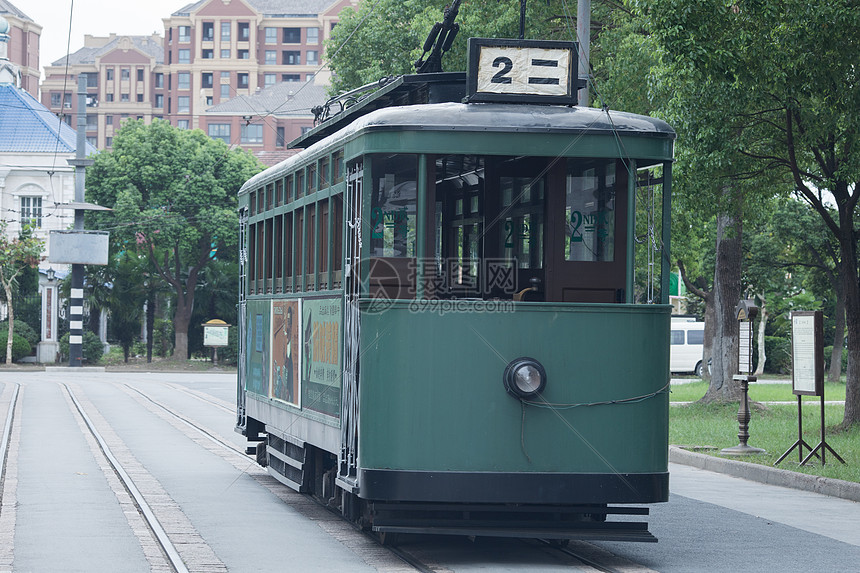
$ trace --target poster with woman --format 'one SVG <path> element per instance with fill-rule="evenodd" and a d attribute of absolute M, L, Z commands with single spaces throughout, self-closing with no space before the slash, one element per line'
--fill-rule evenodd
<path fill-rule="evenodd" d="M 301 300 L 293 300 L 277 300 L 272 302 L 272 339 L 271 396 L 276 399 L 300 407 L 300 400 L 301 344 L 299 327 L 301 323 Z"/>

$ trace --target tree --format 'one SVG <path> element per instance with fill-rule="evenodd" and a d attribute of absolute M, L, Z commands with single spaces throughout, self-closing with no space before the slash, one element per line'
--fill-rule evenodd
<path fill-rule="evenodd" d="M 362 2 L 357 9 L 347 8 L 339 15 L 339 21 L 326 45 L 326 58 L 334 74 L 330 93 L 335 94 L 375 82 L 384 77 L 415 73 L 415 63 L 422 55 L 422 47 L 434 23 L 441 20 L 444 7 L 451 2 L 447 0 L 378 0 L 374 2 Z M 515 0 L 471 0 L 461 5 L 457 20 L 460 30 L 451 50 L 442 60 L 444 71 L 465 71 L 467 37 L 488 37 L 517 38 L 519 33 L 520 3 Z M 527 38 L 555 39 L 573 40 L 575 35 L 575 13 L 569 13 L 569 2 L 533 0 L 527 4 Z"/>
<path fill-rule="evenodd" d="M 112 212 L 95 212 L 94 228 L 111 229 L 116 238 L 147 257 L 155 273 L 175 294 L 174 326 L 175 336 L 174 356 L 181 360 L 188 357 L 188 329 L 194 306 L 196 287 L 200 273 L 209 263 L 211 248 L 235 244 L 238 238 L 237 191 L 245 181 L 263 168 L 254 156 L 240 149 L 229 149 L 224 142 L 210 138 L 200 130 L 181 130 L 160 119 L 147 126 L 141 121 L 126 121 L 114 139 L 113 149 L 99 154 L 88 171 L 87 186 L 89 200 L 113 208 Z"/>
<path fill-rule="evenodd" d="M 860 79 L 857 75 L 857 63 L 860 59 L 860 40 L 855 33 L 860 23 L 860 14 L 853 0 L 802 1 L 790 0 L 732 3 L 712 3 L 695 0 L 643 0 L 637 4 L 650 21 L 674 73 L 686 80 L 699 76 L 710 86 L 726 86 L 721 100 L 704 100 L 719 116 L 689 113 L 688 117 L 706 131 L 730 126 L 736 136 L 728 143 L 745 162 L 736 172 L 752 179 L 766 173 L 768 177 L 782 179 L 787 190 L 799 193 L 816 211 L 839 244 L 846 312 L 848 365 L 844 427 L 860 423 L 860 268 L 857 250 L 858 231 L 854 224 L 860 192 Z M 831 200 L 836 211 L 828 209 Z"/>
<path fill-rule="evenodd" d="M 40 261 L 44 244 L 42 240 L 34 236 L 29 225 L 25 225 L 18 237 L 10 239 L 7 234 L 7 221 L 0 221 L 0 283 L 3 287 L 8 311 L 8 328 L 5 363 L 9 366 L 12 362 L 12 351 L 14 331 L 14 314 L 12 293 L 18 276 L 28 268 L 36 267 Z"/>

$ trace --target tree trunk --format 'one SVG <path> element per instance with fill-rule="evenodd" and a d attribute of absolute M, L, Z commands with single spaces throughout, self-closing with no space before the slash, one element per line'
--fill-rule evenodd
<path fill-rule="evenodd" d="M 173 359 L 186 361 L 189 357 L 188 352 L 188 331 L 194 303 L 194 287 L 189 280 L 186 284 L 187 293 L 177 293 L 176 307 L 174 317 L 174 333 L 175 337 Z"/>
<path fill-rule="evenodd" d="M 766 300 L 763 294 L 757 295 L 761 303 L 759 311 L 760 320 L 757 333 L 758 353 L 758 362 L 755 375 L 759 376 L 763 374 L 766 363 L 765 331 L 769 315 L 766 304 Z"/>
<path fill-rule="evenodd" d="M 846 397 L 843 424 L 843 428 L 860 423 L 860 283 L 858 283 L 858 268 L 856 238 L 854 230 L 853 208 L 847 209 L 840 205 L 840 231 L 839 238 L 846 311 L 848 363 L 846 377 Z"/>
<path fill-rule="evenodd" d="M 12 354 L 14 325 L 14 316 L 12 300 L 12 294 L 11 283 L 4 284 L 8 313 L 8 331 L 6 351 L 6 358 L 5 362 L 7 366 L 12 364 Z"/>
<path fill-rule="evenodd" d="M 712 362 L 711 379 L 708 390 L 700 401 L 705 403 L 739 401 L 741 394 L 740 385 L 733 380 L 733 376 L 738 373 L 738 325 L 734 312 L 741 295 L 742 231 L 742 220 L 738 214 L 721 214 L 717 218 L 716 262 L 715 266 L 714 295 L 715 327 Z"/>
<path fill-rule="evenodd" d="M 154 290 L 150 290 L 148 296 L 146 310 L 146 333 L 147 337 L 146 352 L 147 363 L 152 363 L 154 330 L 154 323 L 156 311 L 156 296 Z"/>
<path fill-rule="evenodd" d="M 836 383 L 840 381 L 842 369 L 842 357 L 845 338 L 845 313 L 846 311 L 843 282 L 844 265 L 840 265 L 840 271 L 835 290 L 836 298 L 835 317 L 835 323 L 832 352 L 830 359 L 830 367 L 828 373 L 828 381 Z"/>

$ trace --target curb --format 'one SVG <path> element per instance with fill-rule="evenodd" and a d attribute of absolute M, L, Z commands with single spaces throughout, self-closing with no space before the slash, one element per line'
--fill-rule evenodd
<path fill-rule="evenodd" d="M 852 482 L 831 478 L 810 475 L 772 467 L 721 458 L 689 451 L 678 446 L 669 445 L 669 462 L 686 465 L 766 484 L 802 490 L 844 499 L 860 503 L 860 484 Z"/>

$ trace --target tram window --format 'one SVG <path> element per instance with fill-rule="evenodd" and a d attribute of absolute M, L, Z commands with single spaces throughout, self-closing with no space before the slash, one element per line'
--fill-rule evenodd
<path fill-rule="evenodd" d="M 332 179 L 335 184 L 343 181 L 344 172 L 343 159 L 343 151 L 341 150 L 335 152 L 332 157 L 333 170 L 333 174 Z"/>
<path fill-rule="evenodd" d="M 329 187 L 329 173 L 330 161 L 328 157 L 325 157 L 319 160 L 318 177 L 319 175 L 319 189 L 324 189 Z"/>
<path fill-rule="evenodd" d="M 520 176 L 510 176 L 502 175 L 499 180 L 504 221 L 500 238 L 502 243 L 500 251 L 504 254 L 505 259 L 513 262 L 520 269 L 542 269 L 544 262 L 544 205 L 546 193 L 544 177 Z M 503 169 L 511 168 L 515 169 L 519 160 L 512 160 L 510 166 L 502 164 Z"/>
<path fill-rule="evenodd" d="M 284 253 L 283 251 L 285 274 L 285 281 L 292 291 L 291 282 L 293 274 L 293 252 L 292 248 L 293 236 L 293 213 L 292 212 L 284 214 Z"/>
<path fill-rule="evenodd" d="M 377 257 L 414 257 L 416 236 L 417 156 L 413 154 L 375 155 L 372 161 L 372 172 L 374 179 L 371 202 L 371 254 Z"/>
<path fill-rule="evenodd" d="M 274 186 L 273 184 L 269 184 L 266 188 L 266 210 L 270 210 L 273 206 Z"/>
<path fill-rule="evenodd" d="M 281 292 L 283 273 L 283 216 L 277 216 L 274 220 L 274 267 L 274 278 L 276 281 L 273 290 L 276 292 Z"/>
<path fill-rule="evenodd" d="M 256 281 L 254 280 L 256 275 L 255 266 L 257 261 L 256 254 L 256 224 L 249 224 L 248 237 L 249 242 L 248 251 L 248 259 L 247 264 L 248 276 L 250 280 L 249 291 L 252 294 L 256 292 Z"/>
<path fill-rule="evenodd" d="M 304 195 L 304 180 L 305 182 L 304 174 L 304 170 L 298 170 L 295 175 L 295 194 L 294 196 L 296 200 Z"/>
<path fill-rule="evenodd" d="M 305 267 L 307 290 L 315 290 L 316 285 L 315 280 L 316 275 L 318 258 L 316 256 L 316 213 L 315 204 L 310 204 L 305 209 L 305 216 L 307 229 L 306 238 L 306 259 Z"/>
<path fill-rule="evenodd" d="M 283 205 L 283 180 L 279 179 L 275 184 L 275 206 L 279 206 Z"/>
<path fill-rule="evenodd" d="M 615 160 L 584 166 L 579 162 L 568 160 L 566 187 L 566 204 L 565 217 L 567 228 L 565 234 L 565 260 L 570 261 L 613 261 L 615 248 L 616 197 L 615 184 Z"/>
<path fill-rule="evenodd" d="M 309 194 L 314 192 L 318 190 L 317 183 L 318 185 L 317 168 L 316 163 L 310 165 L 307 169 L 307 193 Z"/>
<path fill-rule="evenodd" d="M 256 277 L 259 282 L 264 278 L 265 262 L 265 243 L 264 226 L 261 222 L 256 225 L 257 229 L 257 239 L 256 243 L 257 249 L 255 254 L 256 264 Z M 259 291 L 259 284 L 258 286 L 258 293 Z"/>
<path fill-rule="evenodd" d="M 333 245 L 334 249 L 333 262 L 333 269 L 336 273 L 342 270 L 343 262 L 343 247 L 342 243 L 343 239 L 343 195 L 335 195 L 333 198 Z M 339 280 L 336 276 L 335 281 Z"/>
<path fill-rule="evenodd" d="M 293 187 L 293 175 L 288 175 L 285 180 L 284 191 L 284 204 L 288 203 L 292 201 L 293 195 L 292 189 Z"/>
<path fill-rule="evenodd" d="M 324 274 L 328 272 L 328 263 L 329 239 L 328 235 L 329 217 L 329 203 L 327 199 L 318 203 L 319 219 L 319 251 L 318 255 L 319 263 L 320 281 L 324 281 Z"/>

